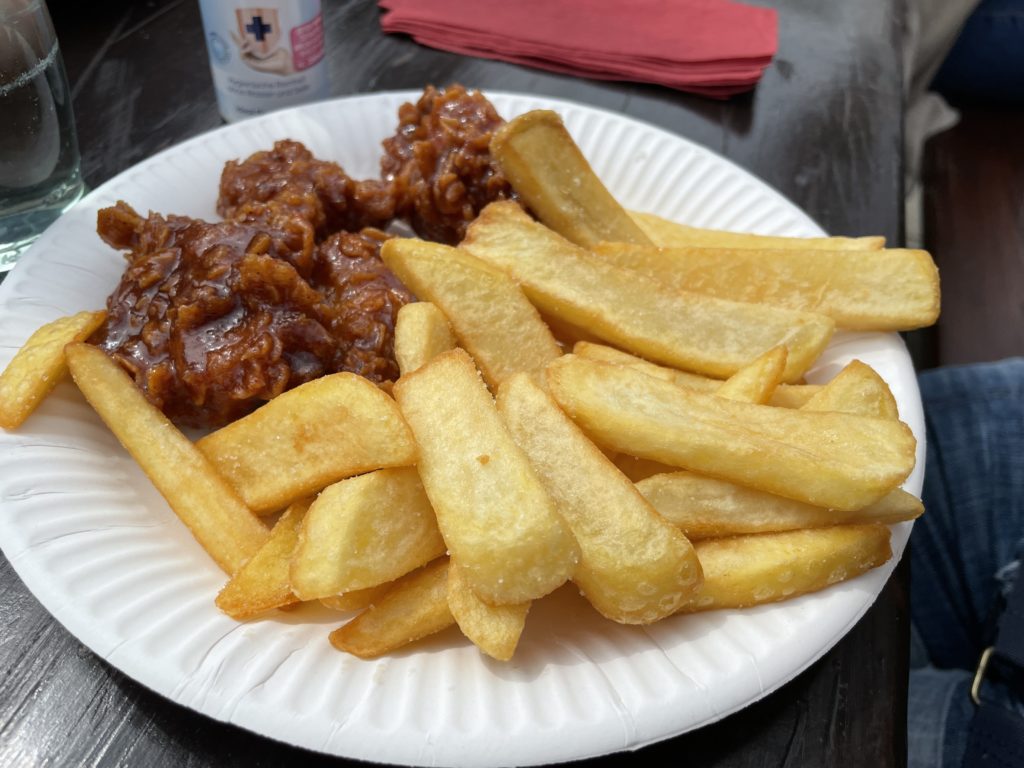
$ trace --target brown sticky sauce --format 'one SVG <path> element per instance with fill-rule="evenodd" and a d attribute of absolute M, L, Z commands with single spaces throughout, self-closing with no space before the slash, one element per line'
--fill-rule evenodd
<path fill-rule="evenodd" d="M 128 248 L 128 264 L 120 284 L 108 300 L 108 320 L 91 339 L 121 363 L 145 394 L 177 424 L 210 428 L 231 422 L 287 389 L 328 373 L 350 371 L 382 384 L 398 377 L 392 346 L 397 309 L 414 298 L 379 260 L 379 247 L 385 236 L 377 231 L 335 234 L 316 247 L 312 238 L 299 238 L 299 250 L 288 249 L 288 236 L 264 223 L 210 222 L 152 214 L 144 219 L 123 203 L 100 212 L 99 233 L 115 247 Z"/>
<path fill-rule="evenodd" d="M 387 236 L 379 230 L 397 216 L 406 220 L 422 238 L 458 243 L 469 223 L 489 201 L 515 197 L 489 152 L 490 135 L 504 122 L 483 95 L 456 85 L 445 89 L 427 88 L 417 103 L 401 106 L 397 134 L 384 142 L 381 180 L 353 181 L 338 164 L 317 159 L 302 143 L 280 140 L 272 148 L 224 165 L 217 208 L 226 221 L 212 223 L 186 217 L 151 213 L 144 218 L 123 202 L 99 212 L 98 232 L 109 245 L 126 252 L 127 266 L 118 286 L 108 299 L 108 320 L 90 339 L 121 363 L 150 401 L 183 427 L 217 427 L 240 417 L 284 391 L 325 374 L 349 370 L 388 389 L 399 374 L 393 351 L 395 319 L 400 306 L 415 299 L 379 259 L 380 245 Z"/>

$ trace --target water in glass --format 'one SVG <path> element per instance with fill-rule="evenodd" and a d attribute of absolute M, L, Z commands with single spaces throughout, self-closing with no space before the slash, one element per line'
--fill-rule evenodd
<path fill-rule="evenodd" d="M 45 3 L 40 0 L 0 0 L 0 192 L 0 275 L 10 269 L 19 256 L 47 227 L 80 198 L 84 189 L 69 88 L 59 48 Z"/>

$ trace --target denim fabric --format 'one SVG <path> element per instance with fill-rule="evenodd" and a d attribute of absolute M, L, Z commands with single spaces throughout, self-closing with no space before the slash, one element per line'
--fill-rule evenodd
<path fill-rule="evenodd" d="M 926 418 L 928 447 L 923 496 L 926 512 L 915 525 L 911 540 L 913 649 L 908 713 L 910 767 L 961 766 L 973 707 L 968 700 L 971 679 L 982 650 L 992 643 L 1003 595 L 1012 582 L 1024 550 L 1024 358 L 995 363 L 939 369 L 921 374 L 920 383 Z M 1009 692 L 995 689 L 990 694 L 1010 704 Z"/>
<path fill-rule="evenodd" d="M 969 694 L 974 673 L 957 669 L 937 669 L 931 666 L 911 670 L 908 704 L 908 768 L 930 768 L 961 767 L 967 743 L 968 727 L 975 708 Z"/>
<path fill-rule="evenodd" d="M 932 83 L 932 89 L 952 98 L 969 99 L 970 101 L 1017 105 L 1024 104 L 1024 0 L 983 0 L 968 19 L 956 42 Z"/>

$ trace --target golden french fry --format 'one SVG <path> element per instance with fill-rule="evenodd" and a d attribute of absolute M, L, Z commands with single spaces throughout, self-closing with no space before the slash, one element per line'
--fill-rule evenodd
<path fill-rule="evenodd" d="M 416 462 L 416 446 L 394 400 L 365 378 L 351 373 L 338 373 L 308 382 L 281 395 L 247 416 L 208 435 L 197 442 L 198 447 L 233 486 L 249 507 L 259 514 L 273 512 L 338 480 L 375 469 L 411 465 Z"/>
<path fill-rule="evenodd" d="M 83 343 L 72 343 L 64 349 L 71 376 L 88 401 L 199 542 L 223 570 L 232 575 L 263 546 L 269 537 L 269 530 L 252 513 L 206 457 L 154 406 L 148 402 L 126 373 L 100 349 Z"/>
<path fill-rule="evenodd" d="M 513 373 L 539 369 L 562 353 L 550 331 L 521 290 L 506 274 L 461 250 L 420 240 L 396 238 L 386 241 L 381 251 L 382 260 L 417 296 L 427 299 L 440 308 L 449 321 L 460 343 L 473 357 L 489 385 L 494 388 Z"/>
<path fill-rule="evenodd" d="M 764 404 L 768 402 L 779 384 L 785 367 L 787 353 L 785 347 L 777 347 L 765 353 L 733 375 L 714 392 L 716 396 L 737 401 Z"/>
<path fill-rule="evenodd" d="M 680 224 L 650 213 L 631 212 L 632 218 L 655 244 L 662 247 L 698 247 L 776 249 L 829 249 L 863 251 L 882 249 L 885 244 L 885 237 L 811 237 L 807 238 L 759 235 L 700 228 Z"/>
<path fill-rule="evenodd" d="M 574 354 L 588 359 L 627 366 L 661 379 L 683 387 L 706 393 L 718 393 L 723 383 L 721 379 L 715 379 L 654 364 L 636 356 L 611 347 L 580 340 L 573 348 Z M 779 384 L 769 400 L 769 404 L 781 407 L 800 407 L 822 388 L 818 385 L 794 384 Z"/>
<path fill-rule="evenodd" d="M 896 400 L 884 380 L 869 366 L 858 360 L 853 360 L 826 385 L 805 403 L 800 408 L 804 410 L 821 411 L 837 411 L 882 418 L 899 419 Z"/>
<path fill-rule="evenodd" d="M 664 518 L 680 528 L 690 539 L 695 540 L 738 535 L 822 527 L 841 524 L 894 523 L 915 519 L 923 513 L 923 505 L 917 498 L 901 489 L 894 489 L 874 503 L 855 511 L 839 511 L 810 505 L 725 481 L 685 471 L 671 471 L 646 477 L 636 483 L 637 489 Z"/>
<path fill-rule="evenodd" d="M 724 300 L 698 294 L 675 291 L 641 275 L 609 265 L 531 219 L 515 202 L 490 203 L 469 228 L 461 248 L 511 274 L 538 309 L 582 327 L 617 345 L 656 361 L 713 376 L 728 377 L 770 348 L 784 344 L 789 350 L 785 379 L 791 381 L 800 377 L 818 356 L 832 335 L 833 321 L 821 315 Z"/>
<path fill-rule="evenodd" d="M 834 412 L 814 412 L 736 402 L 687 390 L 628 368 L 567 355 L 547 366 L 547 385 L 558 402 L 585 432 L 605 447 L 728 480 L 815 505 L 853 511 L 876 501 L 907 478 L 914 464 L 916 440 L 908 427 L 901 422 Z"/>
<path fill-rule="evenodd" d="M 0 427 L 11 431 L 20 426 L 68 372 L 63 349 L 69 343 L 85 341 L 105 320 L 105 311 L 81 312 L 72 316 L 62 317 L 42 326 L 31 335 L 0 375 Z"/>
<path fill-rule="evenodd" d="M 488 603 L 499 604 L 523 603 L 551 592 L 571 576 L 580 551 L 520 448 L 514 443 L 467 352 L 457 349 L 440 356 L 395 384 L 395 396 L 420 448 L 419 472 L 451 556 L 457 559 L 474 591 Z"/>
<path fill-rule="evenodd" d="M 474 593 L 454 560 L 450 560 L 448 574 L 447 597 L 449 608 L 462 633 L 487 655 L 500 661 L 506 661 L 512 658 L 524 627 L 530 603 L 497 606 L 493 606 L 483 601 Z"/>
<path fill-rule="evenodd" d="M 776 348 L 763 355 L 725 382 L 657 365 L 607 346 L 579 341 L 574 348 L 574 354 L 588 359 L 626 366 L 655 377 L 696 391 L 728 397 L 731 392 L 736 395 L 733 399 L 750 402 L 762 402 L 766 392 L 770 393 L 769 402 L 773 405 L 785 404 L 789 407 L 797 407 L 821 388 L 813 385 L 779 385 L 772 388 L 771 381 L 777 381 L 785 362 L 785 348 Z M 617 452 L 612 458 L 613 463 L 632 481 L 636 482 L 660 473 L 675 472 L 677 468 L 649 459 L 640 458 Z"/>
<path fill-rule="evenodd" d="M 857 576 L 884 563 L 891 557 L 890 532 L 886 525 L 856 525 L 730 537 L 696 542 L 695 547 L 705 573 L 705 581 L 678 612 L 684 613 L 725 608 L 741 608 L 793 598 Z"/>
<path fill-rule="evenodd" d="M 914 519 L 923 513 L 923 506 L 917 498 L 897 488 L 876 502 L 853 512 L 821 508 L 697 474 L 668 470 L 668 474 L 656 474 L 652 471 L 638 477 L 637 488 L 664 517 L 680 527 L 689 538 L 698 539 L 753 533 L 800 529 L 842 524 L 893 523 Z M 803 406 L 803 410 L 836 411 L 893 419 L 898 418 L 895 401 L 883 380 L 870 367 L 854 360 Z M 640 469 L 634 467 L 634 475 L 640 475 Z"/>
<path fill-rule="evenodd" d="M 394 347 L 396 360 L 402 375 L 413 372 L 437 355 L 455 348 L 456 342 L 445 314 L 433 304 L 427 301 L 421 301 L 404 305 L 400 309 L 396 318 Z"/>
<path fill-rule="evenodd" d="M 641 228 L 619 204 L 596 175 L 567 130 L 558 114 L 547 110 L 535 110 L 522 115 L 506 123 L 494 132 L 490 146 L 491 152 L 504 174 L 525 203 L 546 225 L 577 244 L 587 246 L 606 240 L 643 244 L 652 243 Z"/>
<path fill-rule="evenodd" d="M 275 608 L 283 608 L 301 601 L 292 591 L 289 581 L 289 564 L 298 540 L 300 527 L 312 500 L 306 499 L 291 504 L 274 526 L 267 541 L 251 559 L 235 573 L 218 595 L 215 602 L 220 609 L 233 618 L 243 620 Z"/>
<path fill-rule="evenodd" d="M 390 591 L 395 582 L 389 582 L 374 587 L 370 587 L 320 599 L 321 604 L 330 609 L 343 612 L 362 610 L 374 604 Z"/>
<path fill-rule="evenodd" d="M 290 578 L 291 589 L 302 600 L 325 598 L 390 582 L 444 554 L 445 546 L 418 474 L 413 467 L 380 470 L 337 482 L 323 490 L 312 505 L 305 519 L 291 563 Z"/>
<path fill-rule="evenodd" d="M 448 558 L 441 558 L 399 579 L 385 595 L 351 621 L 330 634 L 330 641 L 334 647 L 365 659 L 377 657 L 442 630 L 455 623 L 447 602 Z"/>
<path fill-rule="evenodd" d="M 528 376 L 518 375 L 504 383 L 498 393 L 498 407 L 517 443 L 524 451 L 580 546 L 581 557 L 572 579 L 601 614 L 621 623 L 648 624 L 672 614 L 700 580 L 700 568 L 690 542 L 647 503 L 633 485 Z"/>
<path fill-rule="evenodd" d="M 648 375 L 702 392 L 713 393 L 719 390 L 724 380 L 714 378 L 655 364 L 637 356 L 606 345 L 583 340 L 576 343 L 572 352 L 578 356 L 593 360 L 631 367 Z"/>
<path fill-rule="evenodd" d="M 593 251 L 610 264 L 635 271 L 670 287 L 736 301 L 752 302 L 823 314 L 832 318 L 840 329 L 891 331 L 908 330 L 932 325 L 939 315 L 940 295 L 938 272 L 929 254 L 922 250 L 894 249 L 871 251 L 692 248 L 658 248 L 606 242 Z"/>

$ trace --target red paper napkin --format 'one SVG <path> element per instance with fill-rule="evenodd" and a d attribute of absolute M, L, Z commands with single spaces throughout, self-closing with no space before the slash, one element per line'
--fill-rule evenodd
<path fill-rule="evenodd" d="M 724 98 L 753 88 L 778 48 L 776 11 L 723 0 L 381 0 L 383 31 L 407 33 L 423 45 L 464 54 L 502 60 L 539 68 L 599 79 L 648 82 L 714 97 Z"/>

